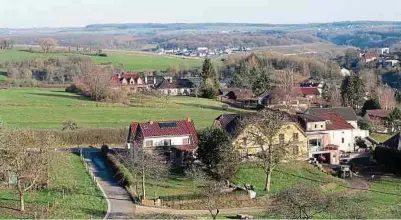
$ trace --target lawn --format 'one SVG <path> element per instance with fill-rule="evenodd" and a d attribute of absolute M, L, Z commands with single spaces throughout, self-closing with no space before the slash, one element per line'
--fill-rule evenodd
<path fill-rule="evenodd" d="M 372 138 L 379 142 L 383 142 L 387 140 L 391 137 L 393 136 L 389 134 L 382 134 L 376 133 L 372 133 Z"/>
<path fill-rule="evenodd" d="M 74 94 L 64 92 L 62 89 L 15 88 L 5 90 L 0 90 L 0 118 L 7 126 L 16 127 L 41 128 L 53 128 L 60 129 L 63 121 L 72 120 L 77 122 L 80 127 L 122 127 L 127 126 L 134 121 L 165 120 L 185 119 L 187 116 L 194 120 L 195 124 L 198 129 L 205 128 L 211 126 L 215 118 L 219 115 L 226 112 L 233 113 L 237 113 L 242 110 L 232 108 L 227 111 L 222 111 L 222 103 L 213 100 L 189 97 L 171 97 L 166 104 L 166 99 L 149 96 L 135 95 L 130 106 L 94 102 Z"/>
<path fill-rule="evenodd" d="M 165 56 L 161 55 L 146 53 L 134 52 L 106 52 L 108 56 L 107 57 L 91 56 L 87 56 L 92 58 L 96 63 L 107 63 L 111 62 L 114 66 L 118 66 L 122 65 L 125 70 L 130 71 L 158 70 L 164 70 L 168 68 L 173 66 L 177 68 L 182 67 L 192 67 L 201 66 L 202 61 L 204 60 L 198 59 L 187 58 L 187 59 L 169 56 Z M 41 52 L 32 52 L 17 50 L 0 50 L 0 62 L 9 61 L 17 61 L 30 60 L 36 58 L 42 58 L 61 57 L 71 55 L 75 54 L 63 53 L 51 53 L 45 54 Z M 78 55 L 81 56 L 86 56 L 84 55 Z"/>
<path fill-rule="evenodd" d="M 369 182 L 372 191 L 368 191 L 354 196 L 351 198 L 356 201 L 359 205 L 365 207 L 366 212 L 367 218 L 387 219 L 397 219 L 401 218 L 401 179 L 397 178 L 383 178 L 377 181 Z"/>
<path fill-rule="evenodd" d="M 270 196 L 276 194 L 286 188 L 299 184 L 316 185 L 328 184 L 331 183 L 337 190 L 341 190 L 342 187 L 339 185 L 346 185 L 346 183 L 339 179 L 326 174 L 309 164 L 305 162 L 292 162 L 279 165 L 272 173 L 271 188 Z M 256 191 L 258 195 L 265 195 L 268 193 L 264 191 L 264 187 L 266 175 L 264 171 L 260 168 L 255 166 L 251 163 L 247 164 L 242 164 L 236 176 L 235 181 L 238 184 L 250 184 L 254 186 Z"/>
<path fill-rule="evenodd" d="M 153 54 L 140 53 L 130 52 L 107 52 L 108 57 L 104 57 L 94 56 L 93 59 L 96 63 L 103 63 L 112 62 L 116 66 L 122 64 L 124 69 L 129 70 L 141 71 L 148 70 L 164 70 L 170 67 L 174 67 L 178 68 L 183 67 L 199 67 L 203 61 L 202 59 L 181 58 L 169 56 L 165 56 Z"/>
<path fill-rule="evenodd" d="M 21 213 L 15 210 L 19 208 L 18 196 L 10 191 L 0 191 L 0 218 L 34 218 L 36 213 L 36 218 L 68 219 L 77 218 L 75 219 L 103 218 L 107 209 L 107 205 L 106 201 L 103 197 L 101 192 L 95 185 L 86 171 L 80 158 L 76 155 L 68 153 L 58 153 L 59 158 L 53 167 L 56 167 L 51 172 L 50 189 L 27 193 L 26 204 L 26 213 Z"/>

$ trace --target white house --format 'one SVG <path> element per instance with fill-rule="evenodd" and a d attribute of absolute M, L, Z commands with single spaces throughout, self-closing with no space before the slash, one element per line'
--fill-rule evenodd
<path fill-rule="evenodd" d="M 356 140 L 358 137 L 363 138 L 369 136 L 369 131 L 359 129 L 357 123 L 358 119 L 355 112 L 352 108 L 342 108 L 322 108 L 308 109 L 307 113 L 311 114 L 325 121 L 326 125 L 326 129 L 322 133 L 326 134 L 329 142 L 328 144 L 339 146 L 339 150 L 347 152 L 353 152 L 357 150 L 356 144 Z"/>
<path fill-rule="evenodd" d="M 339 115 L 335 113 L 327 112 L 318 115 L 302 114 L 298 114 L 298 119 L 300 124 L 304 129 L 308 139 L 308 148 L 310 157 L 314 157 L 323 155 L 327 159 L 327 163 L 336 164 L 339 162 L 339 151 L 348 152 L 355 152 L 358 148 L 356 145 L 357 138 L 364 138 L 369 136 L 369 131 L 360 129 L 352 125 Z"/>
<path fill-rule="evenodd" d="M 197 134 L 194 123 L 190 118 L 185 120 L 169 121 L 151 121 L 142 123 L 138 122 L 134 122 L 130 125 L 127 140 L 127 148 L 135 152 L 142 150 L 146 150 L 150 152 L 157 152 L 161 153 L 166 157 L 167 161 L 172 161 L 176 163 L 181 163 L 186 155 L 193 155 L 193 154 L 197 148 L 198 142 Z"/>
<path fill-rule="evenodd" d="M 156 88 L 160 93 L 173 96 L 188 96 L 192 95 L 195 91 L 194 90 L 194 84 L 191 80 L 187 79 L 184 79 L 174 80 L 171 78 L 169 78 L 160 83 Z"/>

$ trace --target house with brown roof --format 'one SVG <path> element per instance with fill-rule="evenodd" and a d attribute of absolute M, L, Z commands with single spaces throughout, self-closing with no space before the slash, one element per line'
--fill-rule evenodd
<path fill-rule="evenodd" d="M 156 90 L 163 94 L 167 95 L 176 96 L 189 96 L 195 94 L 194 84 L 191 80 L 187 79 L 181 79 L 175 80 L 171 78 L 170 78 L 163 80 L 161 83 L 156 86 Z"/>
<path fill-rule="evenodd" d="M 134 152 L 139 150 L 156 151 L 166 156 L 167 161 L 170 161 L 174 163 L 182 163 L 185 158 L 192 157 L 198 146 L 198 138 L 194 123 L 190 118 L 184 120 L 164 121 L 134 122 L 130 124 L 127 141 L 127 148 L 133 150 Z"/>
<path fill-rule="evenodd" d="M 223 102 L 239 108 L 256 108 L 259 102 L 259 97 L 254 94 L 252 90 L 248 89 L 236 88 L 224 88 L 219 90 L 219 94 L 218 98 Z"/>
<path fill-rule="evenodd" d="M 391 111 L 389 110 L 375 109 L 377 110 L 367 110 L 364 116 L 363 116 L 366 120 L 370 121 L 374 128 L 376 132 L 383 133 L 388 133 L 389 118 L 390 116 Z"/>

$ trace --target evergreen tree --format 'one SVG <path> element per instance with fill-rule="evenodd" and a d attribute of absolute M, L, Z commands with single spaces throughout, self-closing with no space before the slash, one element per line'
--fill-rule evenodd
<path fill-rule="evenodd" d="M 202 68 L 201 77 L 202 77 L 203 87 L 202 92 L 203 90 L 203 96 L 207 98 L 214 98 L 217 94 L 219 88 L 219 84 L 218 75 L 210 59 L 206 58 L 204 61 Z"/>
<path fill-rule="evenodd" d="M 363 81 L 358 75 L 354 74 L 345 77 L 342 83 L 341 88 L 341 94 L 344 106 L 349 106 L 355 109 L 358 109 L 363 104 L 364 100 L 365 93 L 365 89 Z"/>
<path fill-rule="evenodd" d="M 381 107 L 379 101 L 380 100 L 374 99 L 370 99 L 368 100 L 364 103 L 364 104 L 362 108 L 362 114 L 365 115 L 366 111 L 369 110 L 381 109 Z"/>

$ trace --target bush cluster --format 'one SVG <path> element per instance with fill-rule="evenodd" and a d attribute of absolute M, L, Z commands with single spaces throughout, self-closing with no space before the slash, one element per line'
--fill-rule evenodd
<path fill-rule="evenodd" d="M 126 140 L 126 136 L 128 131 L 126 128 L 90 128 L 85 129 L 80 129 L 73 131 L 50 131 L 56 138 L 60 140 L 60 142 L 67 146 L 88 145 L 94 145 L 117 144 L 125 144 Z M 41 135 L 49 131 L 36 130 L 35 132 Z"/>

